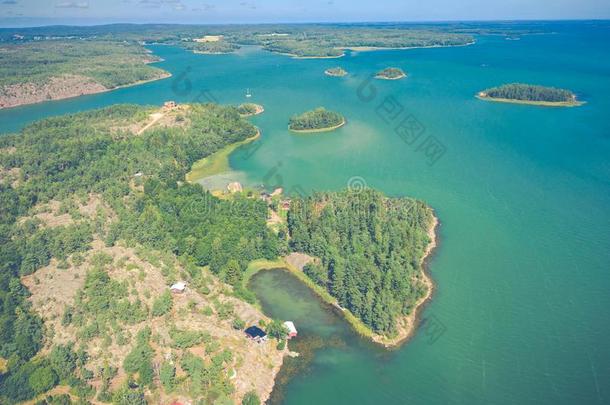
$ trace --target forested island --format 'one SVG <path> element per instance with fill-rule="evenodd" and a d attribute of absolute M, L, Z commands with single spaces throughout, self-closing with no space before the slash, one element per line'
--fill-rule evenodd
<path fill-rule="evenodd" d="M 252 103 L 243 103 L 238 106 L 237 109 L 239 113 L 242 117 L 247 117 L 256 115 L 260 114 L 264 112 L 264 107 L 258 104 Z"/>
<path fill-rule="evenodd" d="M 291 236 L 290 245 L 294 251 L 304 252 L 320 260 L 305 267 L 304 272 L 312 280 L 327 291 L 336 299 L 339 306 L 350 311 L 364 326 L 364 331 L 356 325 L 357 329 L 381 343 L 391 345 L 401 342 L 413 331 L 416 309 L 431 295 L 432 283 L 423 270 L 424 260 L 435 245 L 434 230 L 437 222 L 430 207 L 419 201 L 408 198 L 387 198 L 377 191 L 366 189 L 329 193 L 320 193 L 311 197 L 294 199 L 288 214 L 288 228 Z"/>
<path fill-rule="evenodd" d="M 322 132 L 331 131 L 344 125 L 346 121 L 344 117 L 339 113 L 327 110 L 321 106 L 316 109 L 291 117 L 289 123 L 289 128 L 291 131 L 303 133 L 314 132 Z"/>
<path fill-rule="evenodd" d="M 0 108 L 5 108 L 51 100 L 61 99 L 102 92 L 121 87 L 169 77 L 169 73 L 146 64 L 159 60 L 138 43 L 113 42 L 92 40 L 50 40 L 12 44 L 0 45 Z"/>
<path fill-rule="evenodd" d="M 336 67 L 334 68 L 330 68 L 325 70 L 325 74 L 328 76 L 335 77 L 343 77 L 349 74 L 344 69 L 340 67 Z"/>
<path fill-rule="evenodd" d="M 407 77 L 406 73 L 402 70 L 398 68 L 388 67 L 378 72 L 375 76 L 376 79 L 391 80 L 397 80 Z"/>
<path fill-rule="evenodd" d="M 577 99 L 575 94 L 568 90 L 551 87 L 547 87 L 536 85 L 517 83 L 513 83 L 487 89 L 482 91 L 477 94 L 477 98 L 484 100 L 524 104 L 548 106 L 558 106 L 569 107 L 582 105 L 583 103 Z"/>

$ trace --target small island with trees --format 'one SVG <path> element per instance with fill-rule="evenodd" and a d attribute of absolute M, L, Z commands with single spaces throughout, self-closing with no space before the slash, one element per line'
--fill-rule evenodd
<path fill-rule="evenodd" d="M 305 112 L 299 115 L 295 115 L 290 119 L 288 129 L 294 132 L 303 133 L 321 132 L 332 131 L 346 124 L 345 118 L 337 112 L 329 111 L 322 107 L 319 107 L 314 110 Z"/>
<path fill-rule="evenodd" d="M 247 117 L 256 115 L 260 114 L 264 112 L 264 107 L 261 105 L 253 103 L 243 103 L 238 106 L 237 109 L 241 117 Z"/>
<path fill-rule="evenodd" d="M 398 80 L 407 77 L 407 75 L 402 69 L 390 67 L 389 68 L 382 69 L 384 70 L 378 72 L 375 76 L 376 79 L 389 80 Z"/>
<path fill-rule="evenodd" d="M 333 68 L 326 69 L 324 73 L 328 76 L 335 77 L 343 77 L 349 74 L 348 73 L 347 71 L 340 67 L 335 67 Z"/>
<path fill-rule="evenodd" d="M 583 105 L 585 103 L 576 99 L 576 95 L 572 92 L 568 90 L 558 88 L 518 83 L 513 83 L 487 89 L 478 93 L 476 97 L 482 100 L 533 105 L 567 107 L 571 107 Z"/>

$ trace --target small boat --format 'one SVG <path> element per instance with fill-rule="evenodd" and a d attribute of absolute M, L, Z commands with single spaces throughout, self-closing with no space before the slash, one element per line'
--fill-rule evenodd
<path fill-rule="evenodd" d="M 248 88 L 246 92 L 246 97 L 249 98 L 252 96 L 252 95 L 249 88 Z"/>

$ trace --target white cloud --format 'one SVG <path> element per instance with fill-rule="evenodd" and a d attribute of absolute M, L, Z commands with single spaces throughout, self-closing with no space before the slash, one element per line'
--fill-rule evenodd
<path fill-rule="evenodd" d="M 89 8 L 89 2 L 87 1 L 79 1 L 81 2 L 73 1 L 61 1 L 57 3 L 56 3 L 55 7 L 58 8 L 72 8 L 85 9 Z"/>

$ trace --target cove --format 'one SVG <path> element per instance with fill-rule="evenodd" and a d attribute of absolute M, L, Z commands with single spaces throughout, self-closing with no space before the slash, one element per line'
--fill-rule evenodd
<path fill-rule="evenodd" d="M 274 390 L 268 404 L 292 403 L 295 399 L 300 404 L 298 398 L 285 398 L 286 390 L 292 389 L 293 381 L 298 387 L 298 380 L 294 380 L 295 376 L 314 376 L 322 374 L 321 371 L 331 372 L 356 367 L 382 367 L 383 363 L 394 354 L 357 335 L 334 307 L 322 301 L 306 286 L 287 270 L 273 269 L 260 271 L 252 277 L 248 286 L 257 296 L 265 314 L 275 319 L 290 320 L 294 321 L 299 331 L 298 337 L 288 342 L 288 346 L 291 351 L 299 353 L 299 358 L 286 357 L 281 370 L 276 379 Z M 324 403 L 329 396 L 327 389 L 332 391 L 332 387 L 326 387 L 322 384 L 314 397 L 306 398 L 308 402 Z M 350 391 L 350 381 L 341 390 Z M 358 403 L 355 396 L 351 402 Z"/>

